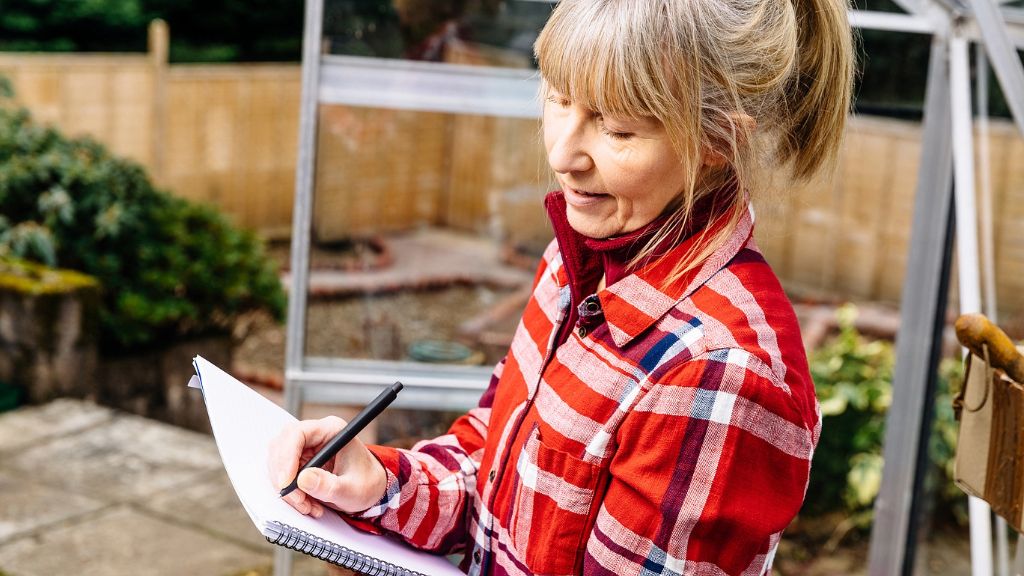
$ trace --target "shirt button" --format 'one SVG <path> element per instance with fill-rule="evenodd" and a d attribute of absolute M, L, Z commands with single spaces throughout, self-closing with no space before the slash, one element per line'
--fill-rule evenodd
<path fill-rule="evenodd" d="M 581 339 L 587 335 L 587 331 L 586 327 L 582 326 L 581 325 L 578 329 L 578 334 Z"/>
<path fill-rule="evenodd" d="M 481 549 L 476 549 L 473 553 L 473 559 L 475 563 L 480 563 L 482 559 L 482 554 L 480 550 Z"/>
<path fill-rule="evenodd" d="M 496 475 L 494 470 L 491 470 L 488 475 L 488 479 L 491 481 L 493 481 Z"/>

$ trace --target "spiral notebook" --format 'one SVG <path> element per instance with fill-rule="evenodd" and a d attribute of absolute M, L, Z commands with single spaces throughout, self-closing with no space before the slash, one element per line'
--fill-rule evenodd
<path fill-rule="evenodd" d="M 282 427 L 296 420 L 292 415 L 198 355 L 193 361 L 196 373 L 188 385 L 202 390 L 215 439 L 229 478 L 244 508 L 257 528 L 271 542 L 371 576 L 462 576 L 462 572 L 443 557 L 419 551 L 391 539 L 358 531 L 343 520 L 340 515 L 329 510 L 319 519 L 301 514 L 280 499 L 267 473 L 268 444 Z"/>

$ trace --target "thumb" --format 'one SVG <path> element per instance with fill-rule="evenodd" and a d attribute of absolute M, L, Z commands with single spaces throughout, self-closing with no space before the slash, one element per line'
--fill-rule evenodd
<path fill-rule="evenodd" d="M 310 496 L 320 501 L 333 504 L 337 504 L 336 500 L 339 490 L 339 479 L 333 474 L 325 470 L 318 468 L 310 468 L 301 472 L 298 477 L 297 487 Z"/>

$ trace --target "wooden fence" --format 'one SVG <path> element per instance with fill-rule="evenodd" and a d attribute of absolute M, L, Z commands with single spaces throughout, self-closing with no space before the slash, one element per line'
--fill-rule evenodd
<path fill-rule="evenodd" d="M 287 236 L 291 221 L 300 91 L 299 65 L 167 65 L 165 28 L 154 27 L 149 55 L 50 55 L 0 54 L 0 74 L 12 80 L 18 99 L 40 119 L 73 134 L 89 134 L 148 167 L 159 185 L 181 196 L 218 205 L 242 224 L 270 236 Z M 550 237 L 540 201 L 550 182 L 536 121 L 324 105 L 320 111 L 315 232 L 319 240 L 429 226 L 450 226 L 536 247 Z M 774 191 L 756 197 L 759 243 L 789 288 L 826 295 L 897 302 L 902 287 L 921 144 L 920 124 L 858 116 L 853 119 L 834 180 Z M 1010 124 L 994 122 L 990 142 L 999 300 L 1006 312 L 1024 313 L 1024 142 Z"/>
<path fill-rule="evenodd" d="M 167 27 L 158 21 L 150 29 L 150 53 L 141 55 L 99 54 L 0 54 L 0 74 L 12 81 L 17 100 L 29 108 L 38 120 L 54 124 L 70 135 L 89 135 L 106 144 L 114 153 L 134 159 L 146 167 L 158 185 L 186 198 L 214 203 L 233 216 L 241 224 L 275 236 L 286 235 L 291 225 L 301 72 L 297 65 L 167 65 Z"/>

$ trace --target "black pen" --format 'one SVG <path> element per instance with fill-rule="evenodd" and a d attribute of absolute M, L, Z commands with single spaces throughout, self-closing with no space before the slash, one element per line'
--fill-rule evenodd
<path fill-rule="evenodd" d="M 398 393 L 403 387 L 402 382 L 396 382 L 383 391 L 359 413 L 303 466 L 299 470 L 292 482 L 279 493 L 282 498 L 297 488 L 298 475 L 304 470 L 314 467 L 321 467 L 333 457 L 389 405 L 396 399 Z"/>

